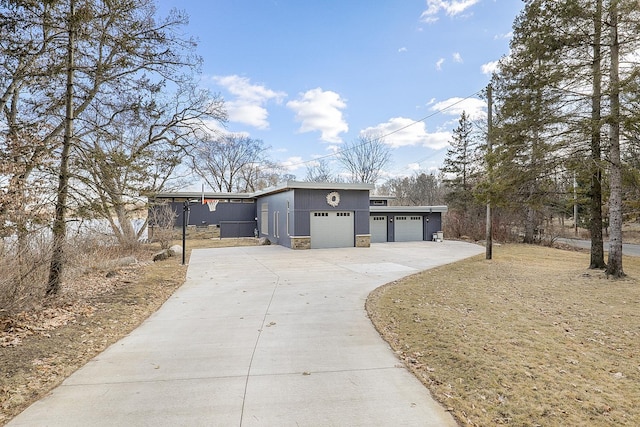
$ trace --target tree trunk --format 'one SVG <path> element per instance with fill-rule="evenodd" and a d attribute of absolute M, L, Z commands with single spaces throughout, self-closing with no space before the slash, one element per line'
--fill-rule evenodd
<path fill-rule="evenodd" d="M 127 248 L 131 248 L 135 246 L 138 242 L 137 235 L 129 217 L 123 204 L 119 204 L 115 206 L 115 212 L 118 220 L 118 224 L 120 233 L 116 234 L 119 236 L 120 244 Z"/>
<path fill-rule="evenodd" d="M 592 92 L 591 142 L 591 161 L 590 216 L 590 222 L 589 226 L 591 239 L 590 269 L 598 269 L 607 268 L 604 259 L 603 238 L 602 231 L 603 227 L 602 218 L 602 193 L 601 138 L 601 100 L 602 92 L 601 87 L 602 83 L 601 66 L 602 12 L 602 0 L 597 0 L 596 5 L 596 12 L 594 18 L 594 37 L 592 71 L 593 75 Z"/>
<path fill-rule="evenodd" d="M 526 208 L 525 230 L 524 239 L 523 243 L 528 244 L 534 244 L 535 242 L 536 214 L 536 210 L 530 206 Z"/>
<path fill-rule="evenodd" d="M 74 111 L 73 107 L 74 83 L 74 70 L 75 62 L 74 58 L 75 38 L 75 0 L 70 0 L 69 18 L 68 23 L 67 73 L 65 131 L 60 161 L 56 206 L 52 232 L 53 243 L 48 282 L 46 292 L 47 296 L 57 295 L 61 286 L 66 238 L 66 216 L 69 176 L 69 161 L 73 132 Z"/>
<path fill-rule="evenodd" d="M 619 63 L 618 17 L 617 0 L 612 0 L 610 8 L 611 54 L 610 79 L 611 85 L 610 103 L 611 115 L 609 136 L 610 140 L 610 183 L 611 191 L 609 203 L 610 223 L 609 254 L 608 263 L 606 274 L 615 278 L 624 276 L 622 261 L 622 177 L 620 147 L 620 98 Z"/>

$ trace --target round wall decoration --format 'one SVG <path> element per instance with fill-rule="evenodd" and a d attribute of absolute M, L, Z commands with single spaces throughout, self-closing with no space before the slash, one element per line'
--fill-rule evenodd
<path fill-rule="evenodd" d="M 340 201 L 340 194 L 334 191 L 327 194 L 326 199 L 328 204 L 333 207 L 337 207 L 339 205 Z"/>

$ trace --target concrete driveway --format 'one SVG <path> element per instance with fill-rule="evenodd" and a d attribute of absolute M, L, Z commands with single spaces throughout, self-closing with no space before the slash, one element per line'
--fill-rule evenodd
<path fill-rule="evenodd" d="M 427 389 L 409 373 L 373 328 L 363 307 L 369 292 L 381 285 L 413 273 L 484 252 L 483 247 L 460 241 L 373 244 L 371 248 L 353 248 L 295 251 L 277 246 L 193 250 L 186 282 L 160 309 L 131 334 L 112 346 L 70 377 L 49 395 L 34 404 L 11 422 L 11 426 L 456 426 L 453 418 L 431 398 Z"/>

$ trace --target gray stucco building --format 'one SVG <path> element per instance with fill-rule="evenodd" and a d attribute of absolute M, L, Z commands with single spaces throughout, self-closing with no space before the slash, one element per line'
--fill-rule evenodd
<path fill-rule="evenodd" d="M 220 227 L 220 237 L 265 237 L 273 243 L 296 249 L 306 249 L 340 247 L 367 247 L 373 242 L 432 240 L 435 234 L 442 231 L 442 214 L 447 211 L 447 206 L 389 206 L 389 197 L 369 196 L 374 186 L 369 184 L 323 183 L 288 181 L 277 186 L 254 193 L 158 193 L 153 197 L 150 209 L 164 202 L 168 202 L 177 213 L 176 225 L 182 224 L 185 203 L 189 203 L 188 225 Z"/>

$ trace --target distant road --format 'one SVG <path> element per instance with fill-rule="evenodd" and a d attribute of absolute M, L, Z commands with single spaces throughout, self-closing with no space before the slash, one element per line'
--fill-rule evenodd
<path fill-rule="evenodd" d="M 558 238 L 557 241 L 561 242 L 577 247 L 581 248 L 590 249 L 591 244 L 590 240 L 586 240 L 566 238 Z M 640 245 L 636 244 L 629 244 L 623 243 L 623 254 L 630 256 L 640 256 Z M 604 241 L 604 250 L 607 251 L 609 246 L 608 241 Z"/>

